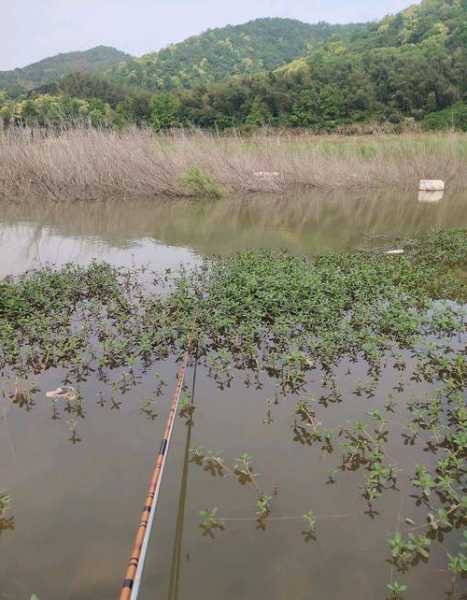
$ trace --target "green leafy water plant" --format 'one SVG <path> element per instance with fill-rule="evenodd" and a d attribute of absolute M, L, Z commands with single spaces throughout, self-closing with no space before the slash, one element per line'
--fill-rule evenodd
<path fill-rule="evenodd" d="M 7 513 L 10 507 L 11 503 L 11 497 L 6 493 L 0 491 L 0 536 L 3 531 L 13 530 L 15 526 L 13 517 L 7 517 Z"/>
<path fill-rule="evenodd" d="M 246 251 L 227 258 L 208 259 L 198 268 L 152 275 L 154 286 L 141 285 L 140 274 L 97 264 L 84 268 L 69 265 L 58 271 L 49 268 L 0 282 L 0 371 L 12 384 L 11 401 L 31 410 L 39 392 L 35 382 L 42 373 L 60 368 L 60 385 L 79 386 L 93 376 L 99 386 L 98 403 L 117 410 L 124 396 L 148 374 L 151 378 L 150 403 L 143 404 L 143 413 L 152 419 L 153 401 L 163 393 L 164 385 L 154 372 L 161 361 L 180 359 L 194 334 L 197 340 L 199 366 L 224 390 L 236 376 L 244 378 L 245 384 L 261 390 L 266 378 L 276 383 L 274 401 L 296 395 L 291 415 L 293 439 L 307 448 L 338 455 L 328 483 L 351 475 L 359 478 L 366 514 L 375 518 L 381 497 L 401 492 L 416 503 L 417 513 L 398 524 L 389 548 L 394 569 L 405 572 L 419 561 L 429 560 L 432 549 L 465 527 L 467 510 L 465 458 L 467 450 L 465 392 L 467 378 L 466 343 L 466 280 L 459 275 L 467 270 L 467 231 L 437 232 L 402 244 L 405 254 L 395 257 L 378 250 L 326 255 L 309 259 L 280 252 Z M 262 527 L 271 521 L 271 498 L 260 489 L 251 457 L 245 453 L 230 464 L 219 454 L 194 448 L 189 459 L 217 478 L 230 477 L 254 493 L 252 517 Z M 336 382 L 336 370 L 346 364 L 348 387 L 367 414 L 328 426 L 327 409 L 344 401 L 343 387 Z M 74 443 L 80 439 L 78 425 L 86 414 L 86 397 L 78 401 L 53 403 L 53 416 L 58 419 L 64 413 Z M 390 455 L 388 440 L 393 446 L 396 435 L 404 453 L 416 453 L 417 459 L 403 469 Z M 391 394 L 380 398 L 379 378 L 386 368 L 398 375 Z M 454 576 L 463 577 L 464 548 L 445 559 Z M 218 516 L 207 510 L 203 531 L 216 531 Z M 192 419 L 188 395 L 181 403 L 181 417 Z M 357 381 L 351 376 L 354 363 L 367 371 Z M 306 531 L 316 534 L 311 514 Z M 407 384 L 414 388 L 414 393 L 403 392 Z"/>
<path fill-rule="evenodd" d="M 387 589 L 389 590 L 389 600 L 402 600 L 404 592 L 408 591 L 408 586 L 400 583 L 397 581 L 395 581 L 387 585 Z"/>
<path fill-rule="evenodd" d="M 309 511 L 303 515 L 303 519 L 304 518 L 307 525 L 308 529 L 314 531 L 316 526 L 317 518 L 314 512 L 313 511 Z"/>
<path fill-rule="evenodd" d="M 237 478 L 240 484 L 244 485 L 248 483 L 252 483 L 256 480 L 257 474 L 254 473 L 252 466 L 252 457 L 245 453 L 236 461 L 234 466 L 233 471 Z"/>
<path fill-rule="evenodd" d="M 389 540 L 389 544 L 391 551 L 391 555 L 393 563 L 401 572 L 407 572 L 410 566 L 414 565 L 420 560 L 428 561 L 429 556 L 429 550 L 431 543 L 430 539 L 423 535 L 418 535 L 410 534 L 405 539 L 400 532 L 396 532 Z"/>
<path fill-rule="evenodd" d="M 185 419 L 187 425 L 193 424 L 193 416 L 195 412 L 196 407 L 193 403 L 191 394 L 185 393 L 180 397 L 179 410 L 179 416 Z"/>
<path fill-rule="evenodd" d="M 316 541 L 316 531 L 317 517 L 315 513 L 311 510 L 303 515 L 303 520 L 304 518 L 307 528 L 302 532 L 303 537 L 304 535 L 305 542 Z"/>
<path fill-rule="evenodd" d="M 459 552 L 455 555 L 448 554 L 449 561 L 448 565 L 451 572 L 456 576 L 467 577 L 467 531 L 463 531 L 463 540 L 460 544 Z"/>
<path fill-rule="evenodd" d="M 272 496 L 261 495 L 258 499 L 256 505 L 256 517 L 257 529 L 266 530 L 267 519 L 271 513 Z"/>
<path fill-rule="evenodd" d="M 217 517 L 218 508 L 208 509 L 200 512 L 201 521 L 200 526 L 203 532 L 203 535 L 211 537 L 213 539 L 215 536 L 216 532 L 223 531 L 225 526 L 223 524 Z"/>
<path fill-rule="evenodd" d="M 1 515 L 2 517 L 9 507 L 11 503 L 11 499 L 9 495 L 4 492 L 0 492 L 0 517 Z"/>

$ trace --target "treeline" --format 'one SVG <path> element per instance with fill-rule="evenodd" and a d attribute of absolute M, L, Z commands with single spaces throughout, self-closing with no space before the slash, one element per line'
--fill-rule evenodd
<path fill-rule="evenodd" d="M 303 57 L 275 70 L 253 75 L 232 77 L 221 82 L 198 85 L 190 89 L 180 87 L 167 91 L 150 91 L 141 87 L 123 86 L 121 82 L 95 75 L 73 74 L 54 84 L 40 88 L 19 103 L 0 96 L 0 113 L 6 125 L 35 121 L 43 124 L 58 119 L 88 119 L 92 125 L 123 127 L 128 123 L 146 124 L 158 129 L 193 126 L 207 129 L 252 128 L 264 126 L 292 127 L 331 131 L 346 125 L 371 121 L 397 125 L 420 122 L 425 128 L 438 129 L 449 127 L 467 130 L 467 0 L 425 0 L 421 4 L 367 27 L 358 34 L 338 39 L 333 37 Z"/>

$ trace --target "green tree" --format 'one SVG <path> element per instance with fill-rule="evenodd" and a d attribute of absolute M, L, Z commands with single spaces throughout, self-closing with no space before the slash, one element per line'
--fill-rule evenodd
<path fill-rule="evenodd" d="M 262 126 L 271 123 L 272 115 L 268 107 L 264 101 L 260 96 L 256 96 L 253 101 L 245 121 L 247 125 L 258 126 Z"/>
<path fill-rule="evenodd" d="M 175 127 L 179 124 L 178 117 L 178 112 L 180 108 L 180 100 L 173 94 L 166 92 L 161 92 L 161 93 L 154 95 L 151 100 L 151 112 L 150 121 L 153 128 L 158 131 L 170 128 Z"/>

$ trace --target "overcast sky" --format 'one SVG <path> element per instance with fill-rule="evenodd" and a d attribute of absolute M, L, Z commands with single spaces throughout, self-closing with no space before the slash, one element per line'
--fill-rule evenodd
<path fill-rule="evenodd" d="M 311 23 L 323 20 L 342 23 L 377 19 L 388 13 L 393 13 L 413 4 L 414 0 L 145 0 L 0 0 L 0 71 L 22 66 L 61 52 L 87 49 L 100 44 L 113 46 L 134 55 L 140 55 L 163 47 L 210 28 L 242 23 L 258 17 L 273 16 L 295 18 Z"/>

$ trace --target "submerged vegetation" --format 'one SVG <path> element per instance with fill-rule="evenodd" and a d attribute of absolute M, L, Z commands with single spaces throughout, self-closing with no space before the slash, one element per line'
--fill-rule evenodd
<path fill-rule="evenodd" d="M 189 197 L 193 195 L 215 197 L 230 193 L 277 192 L 298 188 L 346 189 L 393 188 L 416 190 L 420 179 L 437 177 L 446 181 L 450 191 L 465 187 L 467 183 L 467 139 L 465 134 L 420 134 L 392 136 L 345 137 L 275 134 L 265 131 L 253 137 L 211 135 L 199 132 L 158 135 L 147 129 L 130 129 L 123 132 L 103 131 L 82 127 L 58 132 L 43 130 L 14 129 L 0 136 L 0 197 L 7 199 L 45 198 L 64 201 L 120 198 Z"/>
<path fill-rule="evenodd" d="M 11 382 L 10 401 L 28 410 L 36 403 L 42 373 L 54 368 L 64 369 L 62 384 L 77 388 L 72 398 L 51 402 L 54 416 L 66 410 L 72 443 L 79 443 L 79 425 L 87 406 L 78 389 L 92 374 L 103 385 L 99 401 L 119 407 L 120 397 L 139 382 L 143 374 L 151 372 L 155 362 L 181 356 L 194 336 L 199 363 L 222 390 L 242 375 L 246 384 L 261 387 L 265 377 L 276 382 L 276 401 L 294 396 L 295 406 L 290 415 L 293 440 L 305 448 L 337 457 L 328 484 L 351 472 L 360 482 L 363 512 L 373 519 L 378 516 L 381 496 L 400 493 L 419 508 L 406 514 L 388 540 L 388 557 L 395 572 L 403 575 L 420 561 L 426 562 L 439 543 L 450 539 L 444 561 L 453 578 L 466 576 L 465 550 L 457 535 L 467 522 L 466 470 L 466 309 L 467 231 L 453 229 L 403 243 L 404 254 L 392 256 L 380 250 L 324 255 L 309 260 L 276 252 L 242 252 L 228 258 L 208 260 L 195 270 L 161 274 L 135 273 L 95 263 L 86 268 L 69 265 L 58 271 L 46 268 L 0 283 L 0 366 L 3 378 Z M 220 454 L 193 448 L 189 459 L 215 477 L 231 477 L 255 493 L 254 521 L 261 531 L 273 521 L 276 490 L 262 490 L 252 457 L 245 453 L 230 465 Z M 365 413 L 339 423 L 327 423 L 326 408 L 343 402 L 343 390 L 336 376 L 337 370 L 359 364 L 366 369 L 366 378 L 354 386 L 353 395 L 366 397 Z M 218 508 L 203 511 L 201 528 L 211 538 L 228 527 Z M 320 515 L 303 506 L 304 540 L 311 543 L 319 534 Z M 387 368 L 400 375 L 394 394 L 378 399 L 377 383 Z M 151 420 L 157 417 L 153 404 L 164 384 L 156 372 L 155 397 L 145 400 L 141 409 Z M 401 465 L 388 450 L 389 441 L 415 457 Z M 181 415 L 190 425 L 197 417 L 190 398 L 181 404 Z M 394 577 L 387 586 L 392 598 L 400 597 L 406 586 Z M 425 384 L 406 395 L 406 387 L 420 384 Z M 156 289 L 147 289 L 148 274 Z M 271 419 L 272 402 L 265 422 Z"/>

